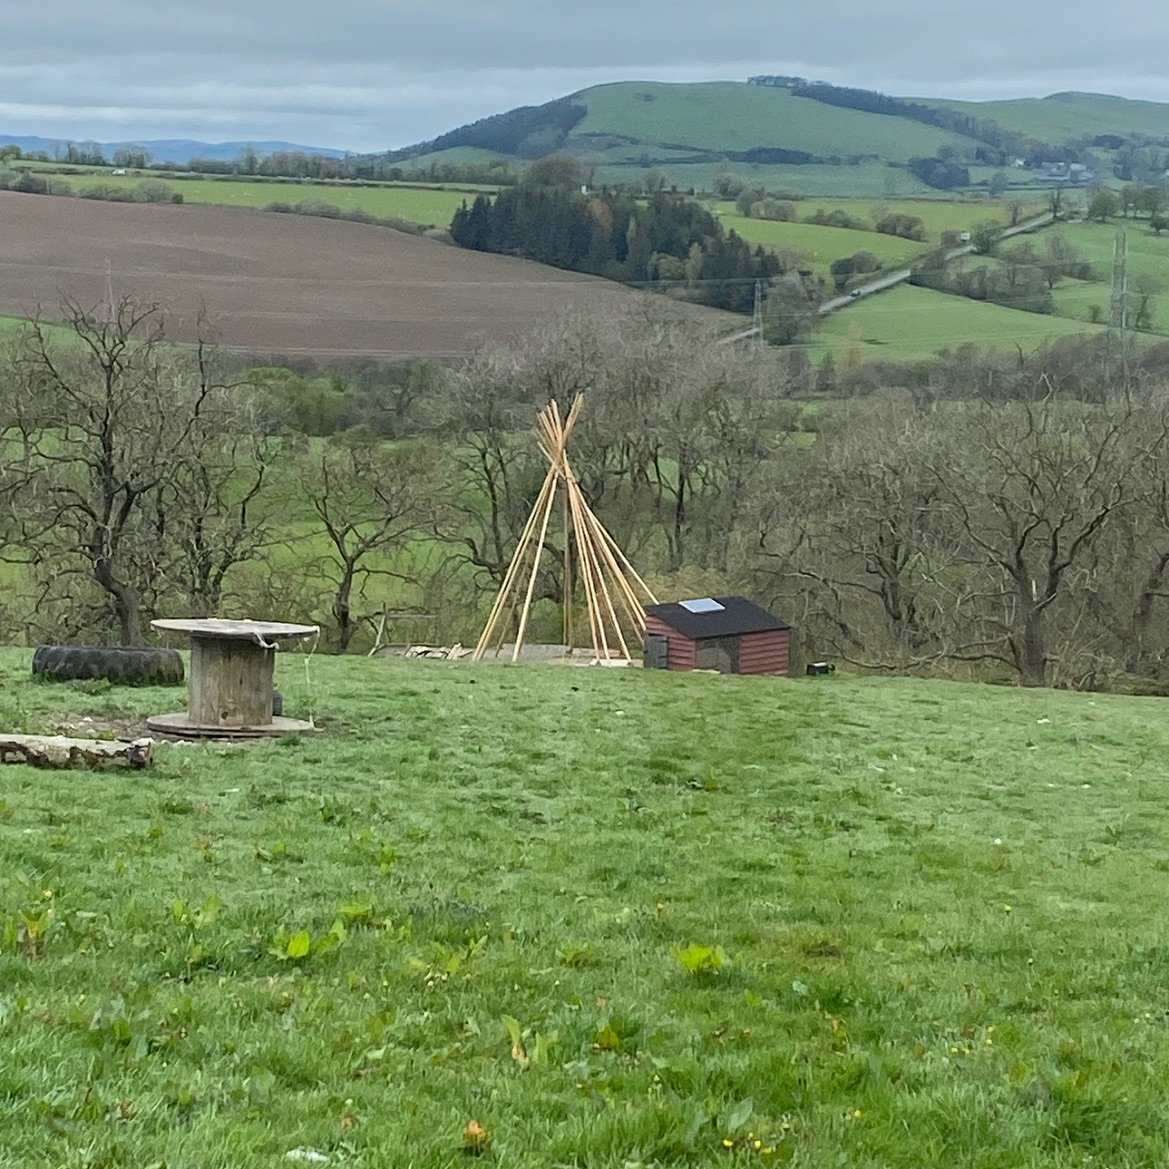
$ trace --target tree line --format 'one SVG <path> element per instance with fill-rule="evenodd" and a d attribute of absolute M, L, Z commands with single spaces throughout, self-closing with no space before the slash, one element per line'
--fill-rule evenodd
<path fill-rule="evenodd" d="M 650 298 L 620 315 L 576 315 L 447 367 L 414 365 L 383 391 L 372 368 L 346 378 L 234 369 L 209 347 L 170 348 L 157 309 L 124 301 L 91 313 L 68 305 L 68 340 L 36 321 L 5 346 L 0 381 L 4 558 L 28 585 L 9 589 L 2 604 L 6 625 L 31 639 L 143 641 L 151 616 L 268 614 L 319 620 L 335 650 L 366 646 L 387 608 L 437 614 L 445 640 L 470 639 L 503 575 L 547 469 L 530 432 L 538 407 L 588 395 L 573 451 L 573 464 L 589 502 L 662 597 L 742 590 L 793 623 L 806 652 L 889 672 L 936 672 L 1041 685 L 1160 687 L 1169 685 L 1164 646 L 1169 643 L 1169 352 L 1119 352 L 1108 339 L 1079 339 L 1029 355 L 986 356 L 968 348 L 904 367 L 830 369 L 799 353 L 720 344 L 699 326 L 678 324 Z M 536 587 L 551 637 L 564 586 L 556 535 Z M 333 402 L 354 408 L 311 423 L 332 381 Z M 368 424 L 379 407 L 395 417 L 380 439 Z"/>
<path fill-rule="evenodd" d="M 566 269 L 639 285 L 658 286 L 687 301 L 737 312 L 752 311 L 756 280 L 768 284 L 783 272 L 780 258 L 758 245 L 752 249 L 735 231 L 725 232 L 713 215 L 695 201 L 659 190 L 646 201 L 609 191 L 591 192 L 564 176 L 576 164 L 555 157 L 533 167 L 522 183 L 491 198 L 483 194 L 455 212 L 449 230 L 455 243 L 468 249 L 514 255 Z"/>

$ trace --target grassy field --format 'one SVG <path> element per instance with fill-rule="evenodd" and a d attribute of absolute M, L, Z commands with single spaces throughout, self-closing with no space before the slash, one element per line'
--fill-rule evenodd
<path fill-rule="evenodd" d="M 752 244 L 760 243 L 769 248 L 798 250 L 821 274 L 826 274 L 831 261 L 863 250 L 871 252 L 881 259 L 887 269 L 906 266 L 929 249 L 929 245 L 875 232 L 829 227 L 797 222 L 768 221 L 723 213 L 719 218 L 725 230 L 733 230 Z"/>
<path fill-rule="evenodd" d="M 981 221 L 993 221 L 1008 225 L 1013 203 L 1007 200 L 965 199 L 903 199 L 891 200 L 814 198 L 796 205 L 799 219 L 807 220 L 819 210 L 839 210 L 871 224 L 886 213 L 894 212 L 921 218 L 929 243 L 939 243 L 942 232 L 968 230 Z M 1023 218 L 1043 212 L 1046 208 L 1044 203 L 1024 200 Z"/>
<path fill-rule="evenodd" d="M 1127 238 L 1130 317 L 1136 314 L 1140 290 L 1147 282 L 1154 291 L 1151 319 L 1153 331 L 1169 332 L 1169 237 L 1158 237 L 1140 220 L 1122 221 L 1105 224 L 1077 221 L 1008 243 L 1007 248 L 1026 239 L 1035 247 L 1043 261 L 1049 240 L 1060 237 L 1092 265 L 1095 277 L 1092 281 L 1062 280 L 1053 290 L 1056 314 L 1080 321 L 1089 321 L 1094 307 L 1101 320 L 1108 321 L 1111 301 L 1111 274 L 1117 230 L 1126 229 Z M 992 257 L 972 256 L 961 262 L 966 267 L 984 266 L 1002 269 L 1002 262 Z"/>
<path fill-rule="evenodd" d="M 817 157 L 867 155 L 902 161 L 916 155 L 931 155 L 956 137 L 951 133 L 918 123 L 836 107 L 792 96 L 788 91 L 728 82 L 679 85 L 636 81 L 603 85 L 583 91 L 577 98 L 589 108 L 586 117 L 573 129 L 571 141 L 580 148 L 599 136 L 632 136 L 644 143 L 725 152 L 764 146 L 804 151 Z"/>
<path fill-rule="evenodd" d="M 980 221 L 993 220 L 1005 224 L 1009 222 L 1010 204 L 999 201 L 950 201 L 922 199 L 877 200 L 860 198 L 837 199 L 813 198 L 796 203 L 797 220 L 786 222 L 751 219 L 737 214 L 734 203 L 727 201 L 711 202 L 709 206 L 727 230 L 733 229 L 746 240 L 771 247 L 797 249 L 823 274 L 833 260 L 863 249 L 875 253 L 887 268 L 907 266 L 940 241 L 942 232 L 967 230 Z M 819 211 L 837 211 L 842 211 L 870 227 L 883 215 L 891 212 L 920 217 L 928 239 L 921 243 L 865 229 L 832 228 L 806 222 Z"/>
<path fill-rule="evenodd" d="M 1072 223 L 1060 228 L 1060 234 L 1092 263 L 1103 282 L 1099 287 L 1097 301 L 1103 304 L 1106 314 L 1110 296 L 1110 281 L 1117 231 L 1126 230 L 1129 286 L 1133 291 L 1144 278 L 1159 286 L 1153 318 L 1155 327 L 1162 331 L 1169 331 L 1169 236 L 1156 236 L 1142 220 L 1118 220 L 1107 224 L 1084 222 Z"/>
<path fill-rule="evenodd" d="M 1158 1164 L 1169 1138 L 1162 1097 L 1169 1052 L 1163 991 L 1169 939 L 1154 891 L 1169 864 L 1161 766 L 1169 736 L 1147 701 L 909 681 L 756 679 L 313 658 L 310 701 L 300 654 L 280 659 L 277 679 L 295 713 L 316 715 L 320 735 L 240 749 L 160 746 L 154 772 L 90 778 L 7 766 L 0 810 L 0 1159 L 24 1169 L 125 1165 L 246 1169 L 296 1163 L 433 1168 L 461 1165 L 687 1166 L 1139 1166 Z M 181 693 L 26 685 L 27 652 L 0 657 L 5 727 L 45 731 L 89 717 L 122 724 L 181 705 Z"/>
<path fill-rule="evenodd" d="M 1146 135 L 1155 138 L 1163 137 L 1169 114 L 1169 107 L 1164 103 L 1134 100 L 1108 95 L 1084 93 L 1065 93 L 1038 98 L 975 102 L 930 99 L 914 99 L 935 107 L 952 109 L 981 119 L 991 119 L 1004 128 L 1047 142 L 1055 143 L 1086 138 L 1101 134 Z"/>
<path fill-rule="evenodd" d="M 293 203 L 303 201 L 329 202 L 344 211 L 361 210 L 377 218 L 398 218 L 428 226 L 447 227 L 454 213 L 463 202 L 474 197 L 473 191 L 457 189 L 433 189 L 414 185 L 369 187 L 282 182 L 171 178 L 165 179 L 187 203 L 262 208 L 274 202 Z M 103 174 L 68 179 L 76 195 L 95 185 L 134 190 L 142 181 L 157 181 L 157 176 L 143 175 L 110 176 Z"/>
<path fill-rule="evenodd" d="M 1018 344 L 1028 351 L 1053 338 L 1087 331 L 1099 327 L 1061 316 L 1029 313 L 904 284 L 826 317 L 808 349 L 814 353 L 830 353 L 837 358 L 847 355 L 893 360 L 926 356 L 942 348 L 953 348 L 967 343 L 989 348 L 1013 348 Z"/>

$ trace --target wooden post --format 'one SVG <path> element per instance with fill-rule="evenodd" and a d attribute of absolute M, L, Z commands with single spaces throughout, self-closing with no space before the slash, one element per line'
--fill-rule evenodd
<path fill-rule="evenodd" d="M 534 555 L 532 570 L 530 574 L 513 651 L 512 662 L 517 661 L 522 648 L 536 582 L 539 572 L 540 557 L 542 553 L 551 515 L 554 509 L 555 489 L 555 479 L 550 479 L 551 488 L 548 493 Z"/>
<path fill-rule="evenodd" d="M 563 597 L 564 612 L 563 627 L 563 635 L 567 655 L 571 657 L 574 647 L 573 615 L 572 611 L 574 584 L 572 570 L 571 542 L 573 532 L 568 494 L 567 489 L 564 494 L 562 511 L 564 538 Z"/>

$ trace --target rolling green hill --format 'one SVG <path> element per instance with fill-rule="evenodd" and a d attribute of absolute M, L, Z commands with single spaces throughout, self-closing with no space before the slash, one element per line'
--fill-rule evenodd
<path fill-rule="evenodd" d="M 991 119 L 1004 129 L 1052 144 L 1101 135 L 1169 137 L 1169 104 L 1132 100 L 1110 95 L 1068 92 L 1037 98 L 980 102 L 913 99 L 939 109 L 948 109 L 982 119 Z"/>
<path fill-rule="evenodd" d="M 953 137 L 940 129 L 883 116 L 801 100 L 786 90 L 731 82 L 716 82 L 681 86 L 661 83 L 627 82 L 595 87 L 576 96 L 589 111 L 573 131 L 568 142 L 578 147 L 594 146 L 611 159 L 635 157 L 635 148 L 647 143 L 673 146 L 675 153 L 713 151 L 729 157 L 754 151 L 779 149 L 806 153 L 816 160 L 871 157 L 903 162 L 914 155 L 932 155 Z"/>
<path fill-rule="evenodd" d="M 765 189 L 820 195 L 907 196 L 932 192 L 911 160 L 944 159 L 967 173 L 963 181 L 946 178 L 945 188 L 985 190 L 990 179 L 1001 170 L 1009 187 L 1033 190 L 1043 182 L 1030 169 L 1011 166 L 1015 159 L 1075 158 L 1099 170 L 1100 178 L 1126 180 L 1133 148 L 1146 150 L 1169 135 L 1169 105 L 1094 94 L 1064 93 L 1042 98 L 980 103 L 927 98 L 894 98 L 867 91 L 774 78 L 689 84 L 631 81 L 591 87 L 538 107 L 524 107 L 486 118 L 384 158 L 426 164 L 502 158 L 519 165 L 560 149 L 582 157 L 598 182 L 637 184 L 655 170 L 674 186 L 710 190 L 718 174 L 730 172 Z"/>

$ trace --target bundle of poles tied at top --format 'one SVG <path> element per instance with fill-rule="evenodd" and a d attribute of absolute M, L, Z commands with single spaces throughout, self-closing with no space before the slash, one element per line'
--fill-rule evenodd
<path fill-rule="evenodd" d="M 573 604 L 577 578 L 581 583 L 595 657 L 599 661 L 630 660 L 630 640 L 640 648 L 645 629 L 644 600 L 655 604 L 655 596 L 589 506 L 568 460 L 567 443 L 583 407 L 583 395 L 576 396 L 564 420 L 555 400 L 538 413 L 537 432 L 540 449 L 549 462 L 548 471 L 472 658 L 479 661 L 493 645 L 496 655 L 519 612 L 511 658 L 515 662 L 522 650 L 546 541 L 558 493 L 561 497 L 564 553 L 563 575 L 564 639 L 568 653 L 574 649 Z"/>

